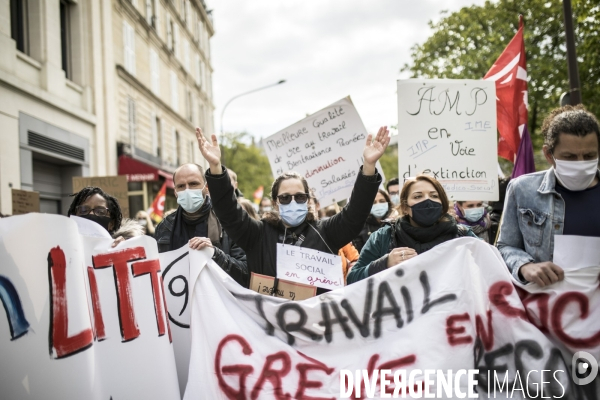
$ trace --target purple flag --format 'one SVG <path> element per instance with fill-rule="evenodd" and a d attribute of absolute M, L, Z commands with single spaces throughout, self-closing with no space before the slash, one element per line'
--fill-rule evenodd
<path fill-rule="evenodd" d="M 528 132 L 527 125 L 525 124 L 520 144 L 518 150 L 514 167 L 511 177 L 513 179 L 525 174 L 531 173 L 536 171 L 535 166 L 534 160 L 534 156 L 532 144 L 530 136 Z"/>

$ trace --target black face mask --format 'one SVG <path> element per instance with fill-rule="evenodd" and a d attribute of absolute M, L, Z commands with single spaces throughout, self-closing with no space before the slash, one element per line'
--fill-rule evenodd
<path fill-rule="evenodd" d="M 86 219 L 94 222 L 100 225 L 106 230 L 110 232 L 108 228 L 111 221 L 111 218 L 106 216 L 102 217 L 97 216 L 92 213 L 91 214 L 83 215 L 79 215 L 78 217 Z"/>
<path fill-rule="evenodd" d="M 430 227 L 438 221 L 442 214 L 442 205 L 429 199 L 428 199 L 412 206 L 412 218 L 419 226 L 426 227 Z"/>

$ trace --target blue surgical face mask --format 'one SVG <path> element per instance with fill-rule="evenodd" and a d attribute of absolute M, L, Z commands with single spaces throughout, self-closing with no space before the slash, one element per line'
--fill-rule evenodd
<path fill-rule="evenodd" d="M 387 202 L 385 203 L 378 203 L 373 205 L 371 210 L 371 214 L 377 218 L 381 218 L 386 215 L 389 209 L 389 206 Z"/>
<path fill-rule="evenodd" d="M 480 220 L 484 215 L 484 210 L 483 206 L 478 208 L 464 209 L 464 215 L 466 220 L 472 222 L 476 222 Z"/>
<path fill-rule="evenodd" d="M 395 195 L 391 195 L 390 197 L 392 204 L 396 205 L 396 206 L 400 204 L 400 195 L 398 194 L 393 194 Z"/>
<path fill-rule="evenodd" d="M 279 209 L 281 217 L 283 221 L 287 226 L 294 227 L 300 225 L 305 219 L 308 212 L 308 202 L 302 203 L 300 204 L 293 200 L 288 204 L 279 204 Z"/>
<path fill-rule="evenodd" d="M 193 213 L 197 211 L 201 208 L 204 203 L 203 189 L 187 189 L 183 191 L 177 192 L 177 202 L 185 211 L 189 213 Z"/>

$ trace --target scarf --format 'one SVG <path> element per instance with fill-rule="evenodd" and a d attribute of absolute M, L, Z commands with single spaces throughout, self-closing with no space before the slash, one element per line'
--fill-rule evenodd
<path fill-rule="evenodd" d="M 415 227 L 410 224 L 410 219 L 407 215 L 398 219 L 394 226 L 395 237 L 397 243 L 394 243 L 394 247 L 400 247 L 400 245 L 414 249 L 419 254 L 429 250 L 437 245 L 457 237 L 458 233 L 458 227 L 455 219 L 447 213 L 445 218 L 430 227 Z"/>
<path fill-rule="evenodd" d="M 177 209 L 171 234 L 171 250 L 178 249 L 186 245 L 192 237 L 209 237 L 213 245 L 220 248 L 220 241 L 222 234 L 222 229 L 212 208 L 212 203 L 210 197 L 206 196 L 205 202 L 201 208 L 194 213 L 187 213 L 180 205 Z"/>
<path fill-rule="evenodd" d="M 459 224 L 465 225 L 469 226 L 474 234 L 478 235 L 485 231 L 489 229 L 491 225 L 491 220 L 486 208 L 484 206 L 484 213 L 483 217 L 479 220 L 474 222 L 468 221 L 464 216 L 457 203 L 454 203 L 454 210 L 456 215 L 456 219 Z"/>

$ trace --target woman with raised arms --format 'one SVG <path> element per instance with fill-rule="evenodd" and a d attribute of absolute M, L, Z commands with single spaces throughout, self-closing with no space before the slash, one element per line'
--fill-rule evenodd
<path fill-rule="evenodd" d="M 376 163 L 383 154 L 390 141 L 388 127 L 381 127 L 375 137 L 368 135 L 363 154 L 364 164 L 359 170 L 349 202 L 340 213 L 326 220 L 315 221 L 313 214 L 308 212 L 308 202 L 310 191 L 306 179 L 296 172 L 288 172 L 276 177 L 271 189 L 271 198 L 273 202 L 273 210 L 265 213 L 260 221 L 251 218 L 238 203 L 225 168 L 221 164 L 221 153 L 216 136 L 212 135 L 212 144 L 203 135 L 201 129 L 197 128 L 196 133 L 200 150 L 210 167 L 205 174 L 213 203 L 213 208 L 225 231 L 246 252 L 249 272 L 275 277 L 277 276 L 277 243 L 289 244 L 337 255 L 339 250 L 359 234 L 370 211 L 382 179 L 375 167 Z M 319 289 L 317 295 L 327 290 Z"/>
<path fill-rule="evenodd" d="M 467 226 L 457 224 L 455 218 L 449 214 L 449 202 L 445 191 L 440 183 L 435 179 L 427 175 L 419 175 L 405 182 L 400 194 L 400 212 L 402 216 L 393 223 L 382 228 L 371 234 L 360 254 L 359 260 L 347 275 L 347 283 L 350 284 L 369 277 L 390 267 L 397 265 L 431 249 L 437 245 L 460 236 L 469 236 L 476 237 Z"/>

